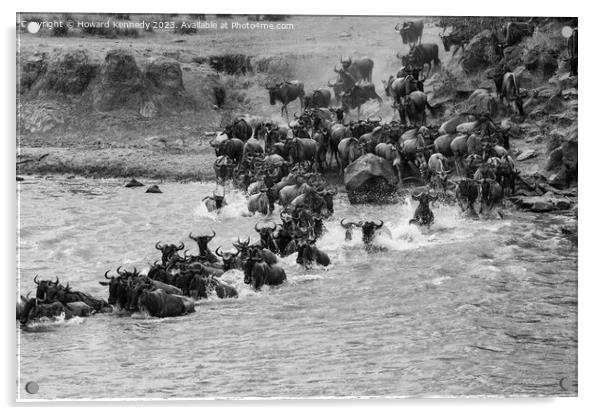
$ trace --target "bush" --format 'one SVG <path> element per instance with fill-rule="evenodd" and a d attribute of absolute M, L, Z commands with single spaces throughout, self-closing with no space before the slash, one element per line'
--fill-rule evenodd
<path fill-rule="evenodd" d="M 61 26 L 55 26 L 52 28 L 51 35 L 55 37 L 66 37 L 68 34 L 69 28 L 65 25 Z"/>

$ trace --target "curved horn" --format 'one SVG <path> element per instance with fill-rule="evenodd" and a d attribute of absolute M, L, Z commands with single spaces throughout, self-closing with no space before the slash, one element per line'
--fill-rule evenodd
<path fill-rule="evenodd" d="M 121 270 L 120 272 L 121 266 L 118 266 L 117 270 L 116 271 L 119 275 L 123 275 L 122 274 Z"/>
<path fill-rule="evenodd" d="M 183 242 L 181 241 L 180 240 L 180 245 L 178 245 L 177 249 L 180 250 L 182 250 L 184 247 L 185 246 Z"/>
<path fill-rule="evenodd" d="M 54 285 L 58 285 L 59 283 L 59 279 L 57 275 L 55 282 L 54 281 Z"/>
<path fill-rule="evenodd" d="M 162 250 L 163 246 L 159 243 L 161 242 L 159 241 L 155 244 L 155 248 L 158 250 Z"/>
<path fill-rule="evenodd" d="M 258 223 L 256 223 L 254 227 L 255 231 L 260 232 L 260 229 L 258 227 Z"/>
<path fill-rule="evenodd" d="M 350 222 L 346 224 L 343 222 L 347 219 L 346 218 L 342 218 L 340 222 L 341 226 L 346 227 L 344 228 L 351 226 L 355 225 L 354 224 L 353 222 Z"/>
<path fill-rule="evenodd" d="M 189 234 L 189 238 L 195 240 L 199 237 L 197 237 L 193 236 L 191 232 Z"/>
<path fill-rule="evenodd" d="M 37 285 L 39 285 L 39 282 L 38 277 L 40 277 L 36 274 L 33 280 L 33 282 Z"/>
<path fill-rule="evenodd" d="M 219 247 L 215 250 L 216 255 L 222 257 L 223 259 L 223 253 L 221 253 L 221 246 L 217 246 Z"/>
<path fill-rule="evenodd" d="M 36 300 L 43 303 L 44 302 L 46 301 L 47 297 L 47 293 L 48 292 L 44 291 L 44 297 L 41 299 L 37 297 L 37 294 L 36 296 Z"/>
<path fill-rule="evenodd" d="M 105 278 L 109 280 L 111 280 L 114 278 L 112 277 L 108 277 L 108 272 L 109 274 L 110 270 L 107 270 L 104 275 Z"/>
<path fill-rule="evenodd" d="M 381 228 L 384 224 L 385 223 L 381 220 L 378 221 L 380 221 L 380 225 L 376 225 L 377 230 L 378 229 Z"/>

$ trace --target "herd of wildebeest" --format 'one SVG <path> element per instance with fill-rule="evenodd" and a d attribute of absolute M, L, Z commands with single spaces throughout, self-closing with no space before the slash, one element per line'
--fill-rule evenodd
<path fill-rule="evenodd" d="M 338 188 L 329 183 L 325 176 L 329 170 L 345 176 L 350 165 L 368 153 L 391 165 L 399 184 L 418 183 L 425 191 L 411 193 L 418 204 L 410 224 L 423 227 L 432 226 L 435 217 L 428 203 L 453 194 L 463 213 L 471 217 L 499 215 L 504 196 L 513 193 L 518 172 L 509 151 L 509 132 L 494 121 L 498 103 L 506 102 L 520 117 L 524 116 L 520 91 L 515 74 L 510 71 L 494 76 L 495 95 L 485 88 L 474 91 L 467 101 L 487 111 L 458 114 L 439 125 L 427 124 L 425 109 L 435 112 L 423 90 L 424 81 L 440 63 L 437 44 L 421 44 L 423 22 L 415 19 L 396 26 L 404 44 L 411 44 L 409 53 L 401 57 L 403 67 L 382 84 L 400 118 L 384 123 L 381 117 L 360 118 L 360 107 L 372 99 L 383 102 L 372 82 L 373 61 L 368 57 L 340 59 L 336 80 L 306 96 L 302 81 L 293 80 L 267 85 L 270 103 L 280 102 L 285 123 L 252 116 L 238 117 L 210 142 L 217 156 L 214 166 L 218 186 L 212 195 L 202 199 L 208 211 L 219 213 L 227 204 L 224 186 L 228 181 L 248 195 L 248 215 L 272 215 L 276 204 L 280 205 L 280 224 L 271 220 L 255 226 L 257 240 L 252 243 L 250 236 L 232 243 L 235 251 L 208 248 L 216 232 L 189 236 L 198 246 L 198 255 L 189 254 L 183 243 L 171 244 L 157 242 L 155 247 L 161 254 L 145 275 L 135 268 L 131 271 L 118 268 L 113 276 L 108 270 L 100 284 L 108 287 L 109 295 L 106 301 L 64 285 L 58 280 L 34 280 L 37 287 L 35 297 L 23 296 L 17 302 L 17 318 L 23 324 L 45 317 L 90 315 L 117 309 L 128 312 L 142 311 L 156 317 L 176 316 L 194 312 L 195 301 L 215 295 L 220 298 L 238 297 L 237 288 L 219 278 L 228 270 L 239 269 L 244 273 L 244 283 L 259 291 L 265 285 L 280 285 L 288 278 L 279 258 L 296 254 L 296 262 L 303 267 L 330 265 L 331 259 L 316 244 L 326 231 L 324 222 L 334 214 L 333 200 Z M 392 237 L 382 220 L 350 220 L 343 218 L 339 223 L 345 229 L 345 240 L 352 240 L 354 227 L 358 229 L 367 252 L 386 249 L 377 243 L 379 237 Z M 452 33 L 441 38 L 446 52 L 455 44 L 454 54 L 470 40 L 471 28 L 456 17 L 441 21 L 441 27 L 453 26 Z M 501 49 L 532 33 L 532 21 L 506 24 Z M 575 28 L 568 44 L 572 72 L 576 75 L 576 32 Z M 302 108 L 290 122 L 287 105 L 298 98 Z M 355 121 L 350 113 L 355 107 L 359 110 Z M 134 181 L 128 187 L 142 184 Z"/>

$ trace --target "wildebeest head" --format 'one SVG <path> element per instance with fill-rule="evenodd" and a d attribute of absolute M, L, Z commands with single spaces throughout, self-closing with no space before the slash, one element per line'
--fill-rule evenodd
<path fill-rule="evenodd" d="M 36 285 L 37 285 L 36 290 L 36 298 L 44 298 L 47 300 L 51 300 L 55 298 L 56 293 L 59 289 L 60 282 L 58 277 L 56 277 L 55 281 L 45 280 L 40 281 L 38 275 L 36 275 L 33 280 Z"/>
<path fill-rule="evenodd" d="M 315 261 L 316 251 L 315 243 L 317 239 L 299 239 L 297 242 L 297 254 L 296 263 L 301 265 L 307 268 Z"/>
<path fill-rule="evenodd" d="M 333 187 L 323 190 L 318 193 L 324 200 L 326 205 L 327 212 L 330 214 L 334 213 L 333 203 L 334 205 L 333 199 L 337 192 L 337 189 Z"/>
<path fill-rule="evenodd" d="M 138 281 L 129 280 L 126 287 L 127 293 L 127 300 L 125 309 L 129 311 L 138 311 L 138 301 L 141 294 L 146 290 L 152 290 L 153 288 L 151 281 L 146 278 Z"/>
<path fill-rule="evenodd" d="M 239 237 L 237 241 L 238 242 L 233 242 L 232 244 L 239 252 L 240 256 L 242 260 L 247 260 L 249 256 L 250 250 L 250 237 L 248 237 L 246 241 L 241 241 Z"/>
<path fill-rule="evenodd" d="M 414 216 L 409 222 L 411 224 L 430 226 L 434 221 L 434 215 L 429 206 L 429 202 L 437 200 L 438 196 L 433 196 L 425 192 L 423 192 L 418 195 L 412 194 L 412 198 L 420 203 L 419 204 L 415 211 Z"/>
<path fill-rule="evenodd" d="M 253 229 L 259 233 L 261 245 L 263 248 L 272 249 L 272 246 L 274 243 L 272 234 L 276 228 L 276 225 L 270 226 L 264 226 L 260 228 L 258 226 L 258 222 Z"/>
<path fill-rule="evenodd" d="M 231 269 L 235 269 L 238 268 L 238 262 L 240 251 L 238 248 L 235 252 L 225 252 L 221 250 L 221 245 L 215 250 L 216 255 L 222 258 L 223 266 L 224 270 L 227 271 Z"/>
<path fill-rule="evenodd" d="M 379 220 L 380 224 L 372 221 L 362 221 L 354 225 L 362 228 L 362 239 L 365 244 L 371 244 L 374 239 L 377 230 L 383 227 L 384 223 L 382 220 Z"/>
<path fill-rule="evenodd" d="M 119 304 L 122 308 L 125 308 L 127 301 L 127 295 L 126 278 L 124 278 L 124 274 L 120 271 L 120 267 L 118 267 L 117 272 L 119 276 L 115 277 L 113 276 L 109 277 L 108 274 L 111 271 L 106 271 L 104 275 L 108 281 L 99 281 L 99 285 L 108 286 L 109 288 L 109 292 L 108 303 L 111 305 Z"/>
<path fill-rule="evenodd" d="M 351 241 L 352 239 L 352 234 L 353 226 L 357 226 L 359 225 L 353 222 L 349 222 L 345 223 L 345 218 L 342 218 L 340 222 L 341 226 L 345 229 L 345 240 L 347 241 Z"/>
<path fill-rule="evenodd" d="M 162 261 L 164 265 L 168 263 L 172 256 L 176 254 L 180 250 L 184 249 L 184 245 L 181 241 L 179 245 L 172 244 L 168 244 L 162 245 L 159 240 L 154 247 L 162 252 Z"/>
<path fill-rule="evenodd" d="M 212 235 L 205 235 L 195 236 L 191 233 L 189 233 L 189 238 L 196 241 L 198 245 L 199 249 L 199 255 L 203 255 L 202 254 L 207 252 L 207 246 L 210 241 L 216 236 L 216 232 L 214 231 L 213 230 Z"/>
<path fill-rule="evenodd" d="M 276 100 L 281 100 L 282 98 L 282 83 L 279 83 L 275 84 L 266 84 L 265 86 L 268 91 L 270 100 L 270 105 L 274 105 L 276 104 Z"/>

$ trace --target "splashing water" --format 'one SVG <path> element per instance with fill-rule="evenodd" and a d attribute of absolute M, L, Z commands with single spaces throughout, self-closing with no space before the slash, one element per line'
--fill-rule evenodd
<path fill-rule="evenodd" d="M 182 317 L 162 319 L 116 312 L 62 321 L 34 323 L 18 332 L 20 344 L 20 380 L 39 382 L 38 398 L 167 397 L 465 395 L 574 395 L 577 389 L 561 390 L 558 380 L 577 373 L 577 247 L 561 231 L 562 226 L 575 225 L 575 218 L 568 215 L 537 215 L 509 210 L 503 220 L 480 221 L 463 218 L 456 206 L 434 203 L 435 223 L 428 229 L 409 224 L 417 204 L 408 198 L 394 205 L 349 205 L 343 193 L 335 197 L 334 216 L 325 222 L 326 233 L 316 245 L 330 256 L 332 265 L 304 268 L 296 263 L 296 254 L 279 260 L 288 277 L 284 284 L 256 291 L 243 283 L 243 271 L 231 270 L 220 278 L 237 289 L 239 298 L 221 300 L 213 293 L 209 299 L 196 302 L 196 312 Z M 173 243 L 184 241 L 187 249 L 197 250 L 187 233 L 217 232 L 209 248 L 229 250 L 236 238 L 258 240 L 255 224 L 270 218 L 279 223 L 278 215 L 248 217 L 245 193 L 227 187 L 226 206 L 219 212 L 208 212 L 201 198 L 212 193 L 215 185 L 202 183 L 161 183 L 163 194 L 145 194 L 141 189 L 125 189 L 119 180 L 47 179 L 28 178 L 20 184 L 19 294 L 34 290 L 33 275 L 59 276 L 75 288 L 106 299 L 108 289 L 98 284 L 106 270 L 122 266 L 146 270 L 160 255 L 154 242 Z M 378 236 L 374 243 L 386 249 L 367 252 L 361 240 L 361 230 L 354 228 L 352 241 L 345 241 L 345 233 L 339 222 L 343 217 L 352 220 L 383 220 L 392 236 Z"/>

